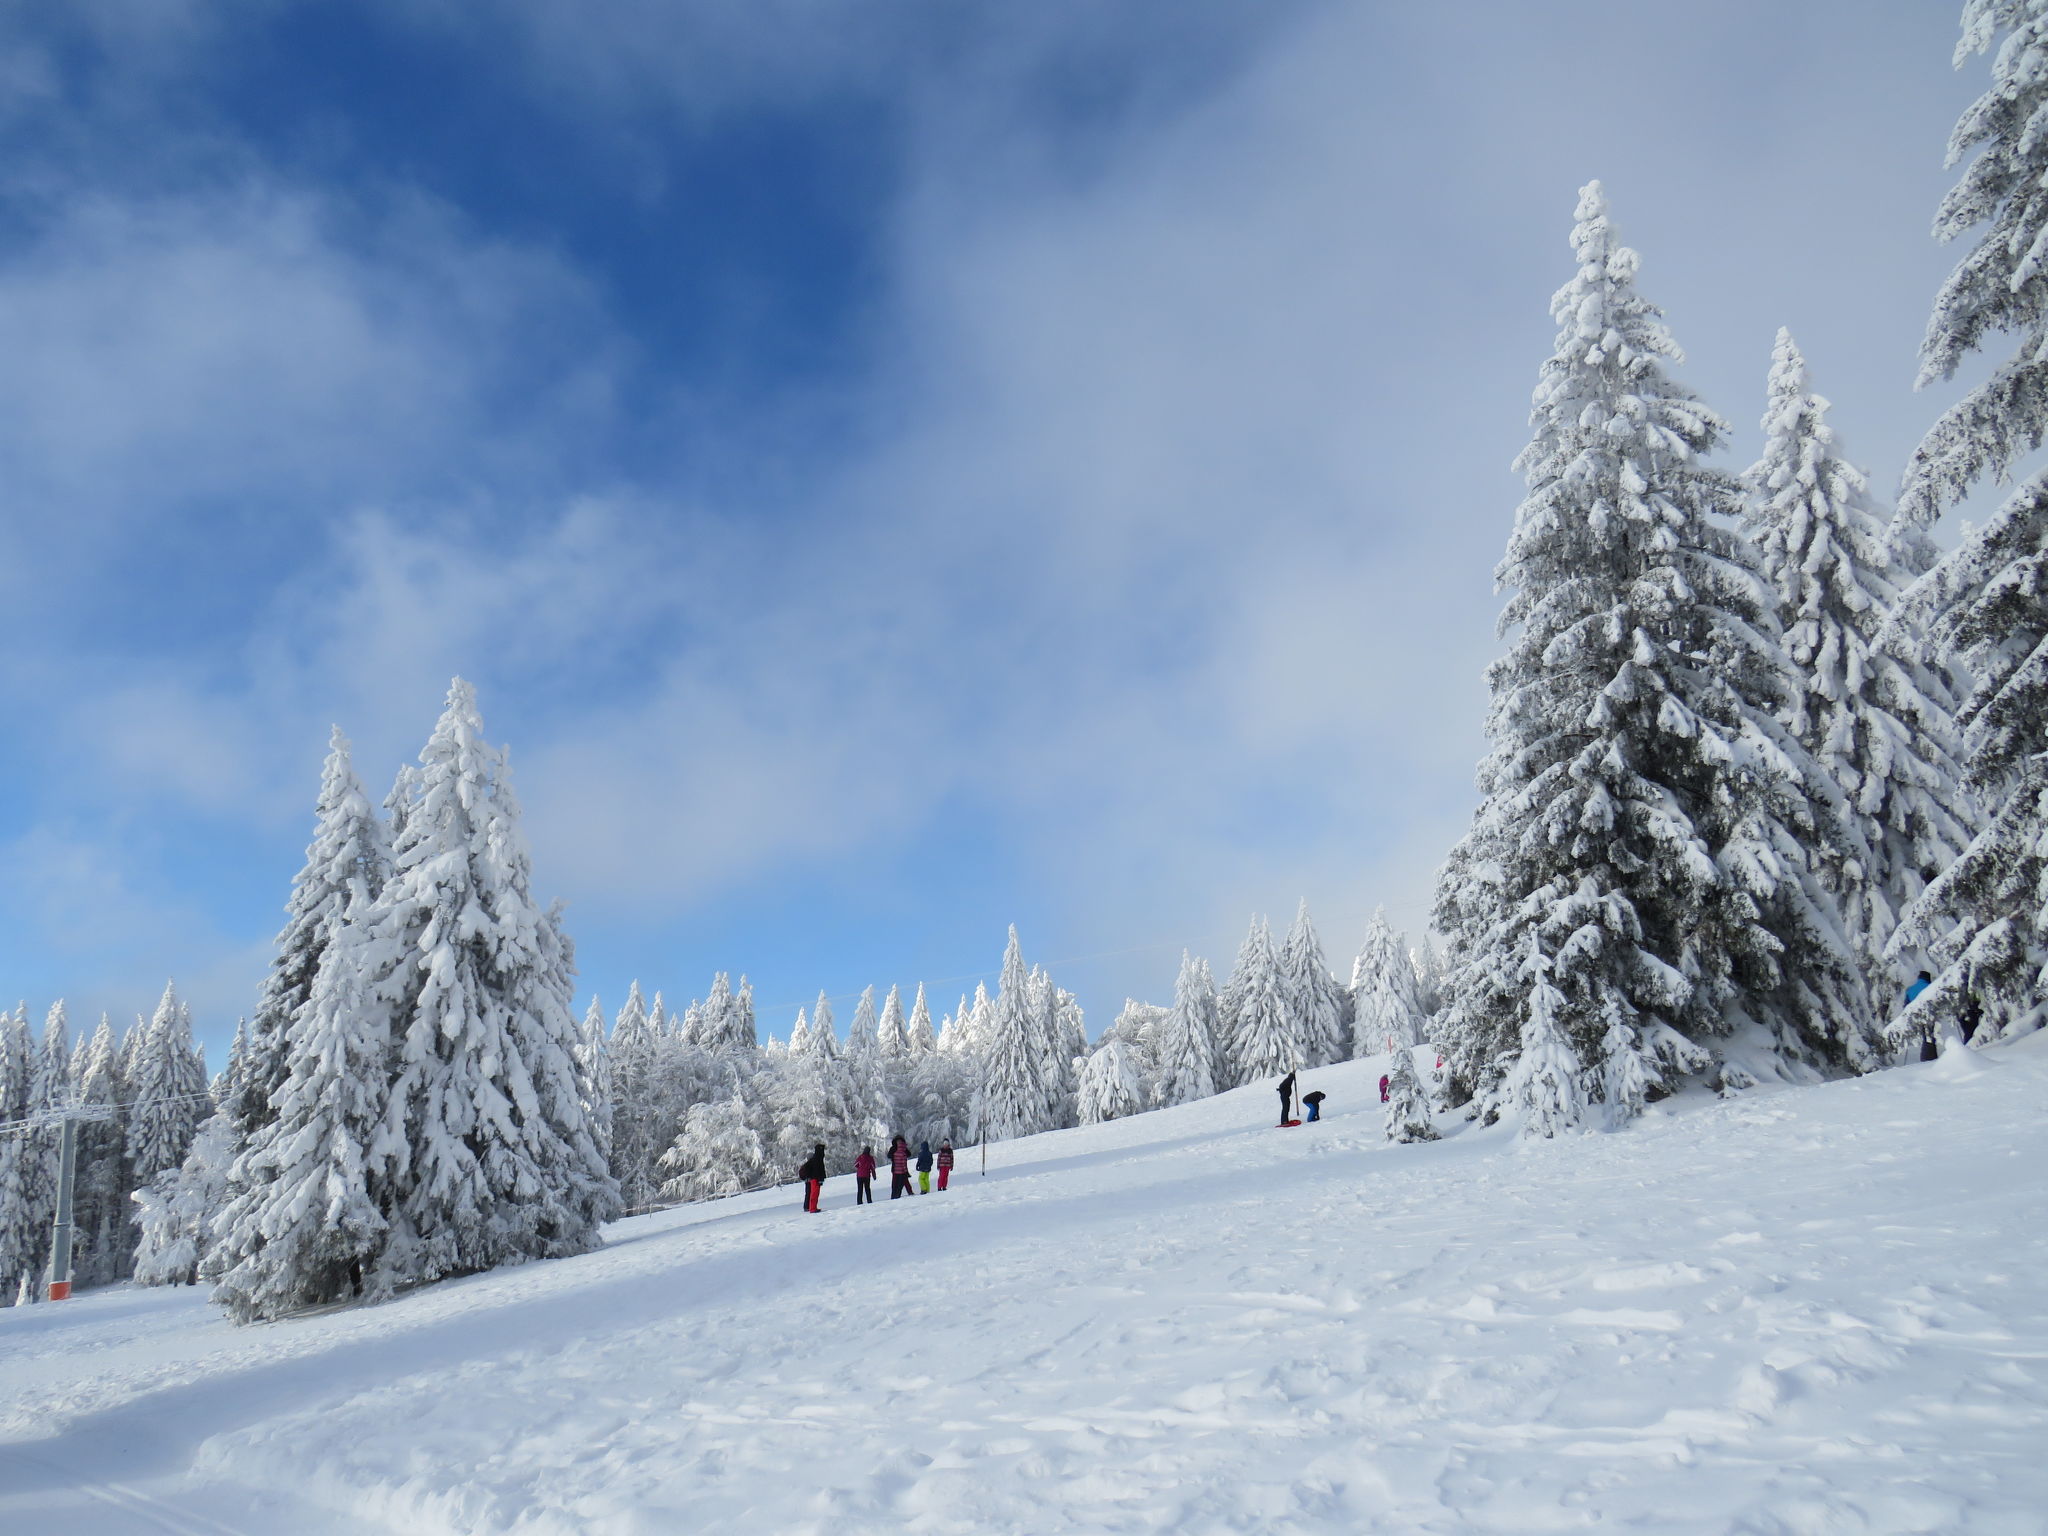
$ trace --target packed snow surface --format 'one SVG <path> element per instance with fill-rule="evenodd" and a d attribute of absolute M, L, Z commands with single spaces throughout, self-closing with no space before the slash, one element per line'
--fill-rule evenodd
<path fill-rule="evenodd" d="M 855 1208 L 850 1179 L 833 1179 L 817 1217 L 785 1189 L 626 1220 L 595 1254 L 440 1284 L 388 1304 L 236 1329 L 195 1291 L 113 1288 L 66 1303 L 0 1311 L 0 1531 L 604 1533 L 1121 1532 L 2044 1532 L 2048 1521 L 2048 1035 L 1851 1082 L 1664 1104 L 1625 1132 L 1519 1145 L 1495 1128 L 1414 1147 L 1384 1143 L 1374 1061 L 1303 1074 L 1330 1095 L 1324 1123 L 1277 1130 L 1270 1088 L 991 1148 L 985 1179 L 970 1148 L 951 1192 Z"/>

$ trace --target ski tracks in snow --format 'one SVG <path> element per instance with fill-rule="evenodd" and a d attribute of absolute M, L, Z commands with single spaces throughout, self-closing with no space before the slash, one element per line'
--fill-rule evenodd
<path fill-rule="evenodd" d="M 440 1286 L 397 1303 L 257 1330 L 229 1330 L 190 1296 L 109 1292 L 16 1337 L 0 1313 L 0 1410 L 18 1448 L 200 1511 L 224 1489 L 331 1510 L 335 1529 L 596 1536 L 691 1533 L 1536 1532 L 1624 1528 L 1757 1536 L 2048 1531 L 2048 1202 L 2041 1177 L 2048 1040 L 1992 1052 L 1985 1070 L 1916 1066 L 1851 1083 L 1664 1108 L 1627 1133 L 1517 1146 L 1490 1130 L 1405 1149 L 1381 1141 L 1373 1061 L 1308 1074 L 1333 1095 L 1330 1119 L 1294 1132 L 1266 1130 L 1263 1086 L 1143 1118 L 996 1147 L 986 1182 L 968 1172 L 952 1191 L 856 1209 L 834 1180 L 824 1215 L 803 1217 L 787 1190 L 622 1222 L 605 1253 Z M 129 1478 L 93 1446 L 145 1429 L 160 1442 Z M 106 1529 L 220 1532 L 108 1506 Z M 69 1421 L 56 1441 L 26 1442 L 47 1415 Z"/>

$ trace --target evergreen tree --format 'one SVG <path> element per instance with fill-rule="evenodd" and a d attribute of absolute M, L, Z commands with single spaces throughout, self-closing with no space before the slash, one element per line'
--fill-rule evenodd
<path fill-rule="evenodd" d="M 27 1121 L 35 1108 L 35 1052 L 24 1009 L 17 1008 L 12 1014 L 0 1015 L 0 1303 L 13 1299 L 23 1276 L 29 1274 L 38 1246 L 39 1208 L 31 1199 L 37 1150 Z"/>
<path fill-rule="evenodd" d="M 66 1005 L 60 998 L 51 1005 L 34 1055 L 31 1094 L 31 1113 L 44 1117 L 42 1124 L 28 1135 L 26 1158 L 22 1171 L 33 1236 L 25 1267 L 31 1281 L 25 1292 L 31 1300 L 41 1300 L 44 1293 L 37 1281 L 47 1275 L 59 1171 L 61 1129 L 52 1112 L 76 1102 Z M 25 1005 L 16 1007 L 15 1022 L 26 1026 Z"/>
<path fill-rule="evenodd" d="M 598 1244 L 597 1221 L 618 1199 L 595 1147 L 578 1093 L 568 957 L 560 952 L 557 930 L 530 893 L 530 864 L 504 753 L 485 743 L 472 687 L 458 678 L 424 752 L 416 798 L 393 850 L 393 873 L 366 920 L 371 1007 L 394 1021 L 399 1064 L 387 1111 L 388 1130 L 403 1151 L 399 1201 L 377 1284 L 392 1287 L 527 1259 L 585 1252 Z"/>
<path fill-rule="evenodd" d="M 1415 1069 L 1411 1047 L 1403 1043 L 1392 1051 L 1388 1075 L 1388 1091 L 1385 1124 L 1386 1136 L 1391 1142 L 1408 1143 L 1437 1139 L 1430 1099 Z"/>
<path fill-rule="evenodd" d="M 1044 998 L 1024 966 L 1016 928 L 1012 924 L 983 1054 L 983 1075 L 975 1106 L 976 1135 L 992 1140 L 1008 1139 L 1052 1128 L 1051 1098 L 1045 1076 L 1043 1013 Z"/>
<path fill-rule="evenodd" d="M 389 838 L 354 771 L 348 739 L 334 727 L 315 805 L 313 835 L 286 904 L 287 923 L 278 935 L 249 1029 L 227 1113 L 244 1141 L 273 1116 L 270 1098 L 284 1082 L 289 1031 L 307 1000 L 326 947 L 339 926 L 350 892 L 359 887 L 375 897 L 389 874 Z M 387 804 L 402 819 L 416 781 L 403 770 Z"/>
<path fill-rule="evenodd" d="M 767 1149 L 753 1122 L 755 1115 L 737 1087 L 730 1095 L 690 1106 L 677 1140 L 660 1158 L 660 1166 L 667 1178 L 660 1191 L 665 1198 L 686 1201 L 712 1200 L 762 1186 L 767 1174 Z"/>
<path fill-rule="evenodd" d="M 1811 390 L 1805 362 L 1787 330 L 1778 331 L 1769 383 L 1763 456 L 1747 475 L 1750 497 L 1745 525 L 1775 592 L 1787 653 L 1800 684 L 1788 701 L 1786 724 L 1827 779 L 1857 835 L 1816 839 L 1816 864 L 1839 910 L 1873 996 L 1894 994 L 1883 957 L 1901 911 L 1923 888 L 1922 871 L 1949 866 L 1972 836 L 1977 816 L 1955 757 L 1952 696 L 1947 678 L 1921 660 L 1896 626 L 1889 644 L 1882 634 L 1898 596 L 1896 546 L 1859 470 L 1843 458 L 1825 419 L 1829 403 Z"/>
<path fill-rule="evenodd" d="M 2039 1024 L 2048 948 L 2048 671 L 2039 661 L 2048 642 L 2048 590 L 2039 575 L 2048 558 L 2048 473 L 2035 472 L 1908 593 L 1907 608 L 1942 656 L 1973 681 L 1956 713 L 1962 761 L 1988 821 L 1960 857 L 1905 912 L 1893 947 L 1924 946 L 1938 975 L 1900 1024 L 1915 1033 L 1920 1023 L 1982 1009 L 1982 1041 Z M 1935 233 L 1943 242 L 1982 230 L 1937 296 L 1921 351 L 1920 384 L 1950 380 L 1968 357 L 2004 332 L 2014 340 L 2011 355 L 1941 415 L 1912 456 L 1901 492 L 1899 517 L 1922 535 L 1981 481 L 2001 482 L 2048 437 L 2048 196 L 2048 144 L 2038 127 L 2048 107 L 2048 0 L 1968 0 L 1955 63 L 1990 49 L 1992 85 L 1960 118 L 1949 145 L 1950 165 L 1972 158 L 1936 214 Z"/>
<path fill-rule="evenodd" d="M 1285 989 L 1269 926 L 1263 918 L 1256 920 L 1226 994 L 1235 1000 L 1236 1013 L 1225 1020 L 1236 1082 L 1241 1085 L 1294 1072 L 1306 1064 L 1305 1046 L 1300 1033 L 1300 1017 Z"/>
<path fill-rule="evenodd" d="M 594 1141 L 609 1167 L 613 1167 L 613 1136 L 615 1088 L 610 1041 L 600 1000 L 593 994 L 580 1031 L 577 1052 L 584 1092 L 585 1109 Z"/>
<path fill-rule="evenodd" d="M 168 983 L 151 1021 L 139 1031 L 128 1074 L 128 1088 L 132 1107 L 128 1116 L 126 1151 L 133 1187 L 146 1186 L 160 1174 L 180 1167 L 200 1124 L 211 1115 L 211 1101 L 203 1061 L 192 1039 L 189 1012 Z"/>
<path fill-rule="evenodd" d="M 1237 1052 L 1237 1022 L 1243 1010 L 1245 990 L 1256 970 L 1262 920 L 1255 915 L 1251 920 L 1230 973 L 1218 996 L 1217 1058 L 1215 1075 L 1218 1091 L 1239 1087 L 1251 1079 L 1243 1073 Z"/>
<path fill-rule="evenodd" d="M 1514 1066 L 1528 1038 L 1560 1041 L 1542 1071 L 1569 1057 L 1585 1076 L 1570 1087 L 1580 1105 L 1611 1075 L 1600 1054 L 1604 1042 L 1628 1043 L 1644 1080 L 1664 1092 L 1697 1063 L 1718 1059 L 1724 1085 L 1750 1080 L 1738 1057 L 1769 1071 L 1858 1065 L 1869 1057 L 1869 1027 L 1854 959 L 1808 881 L 1803 843 L 1821 827 L 1799 772 L 1799 749 L 1773 715 L 1790 683 L 1753 555 L 1729 524 L 1740 509 L 1737 482 L 1702 462 L 1724 436 L 1722 422 L 1663 371 L 1679 352 L 1635 286 L 1636 255 L 1615 241 L 1597 182 L 1582 192 L 1572 241 L 1579 272 L 1552 300 L 1560 337 L 1535 392 L 1532 442 L 1516 462 L 1530 485 L 1496 581 L 1513 592 L 1501 618 L 1510 651 L 1490 669 L 1492 753 L 1480 769 L 1483 805 L 1440 880 L 1436 923 L 1456 948 L 1443 1040 L 1459 1087 L 1489 1116 L 1533 1080 Z M 1545 1032 L 1529 1033 L 1527 956 L 1538 929 L 1547 955 Z"/>
<path fill-rule="evenodd" d="M 80 1288 L 111 1283 L 128 1275 L 133 1255 L 129 1194 L 133 1186 L 123 1126 L 128 1103 L 127 1089 L 119 1074 L 123 1052 L 104 1013 L 92 1038 L 74 1060 L 72 1101 L 97 1112 L 78 1126 L 74 1187 L 74 1278 Z M 137 1031 L 145 1027 L 138 1018 Z"/>
<path fill-rule="evenodd" d="M 1344 1028 L 1344 1008 L 1339 985 L 1329 968 L 1304 898 L 1279 956 L 1283 987 L 1295 1011 L 1305 1065 L 1318 1066 L 1349 1059 L 1350 1051 Z"/>
<path fill-rule="evenodd" d="M 373 901 L 358 874 L 339 925 L 330 933 L 306 1003 L 291 1022 L 284 1081 L 272 1098 L 273 1116 L 253 1130 L 233 1161 L 211 1248 L 202 1257 L 202 1273 L 216 1282 L 212 1297 L 245 1323 L 365 1294 L 384 1295 L 412 1280 L 408 1255 L 389 1255 L 390 1224 L 404 1203 L 411 1156 L 403 1122 L 393 1113 L 391 1086 L 399 1046 L 392 1013 L 373 992 L 382 957 Z"/>
<path fill-rule="evenodd" d="M 1417 1002 L 1426 1020 L 1432 1018 L 1441 1010 L 1444 967 L 1440 955 L 1430 936 L 1426 932 L 1420 943 L 1409 955 L 1415 976 Z"/>
<path fill-rule="evenodd" d="M 627 1210 L 652 1204 L 658 1191 L 655 1162 L 662 1149 L 657 1140 L 658 1107 L 656 1103 L 660 1044 L 637 979 L 630 984 L 628 997 L 615 1019 L 610 1042 L 614 1087 L 612 1145 L 609 1165 Z"/>
<path fill-rule="evenodd" d="M 880 1055 L 889 1060 L 905 1058 L 911 1054 L 911 1044 L 899 987 L 893 984 L 888 992 L 877 1029 L 877 1048 Z M 925 1015 L 925 1028 L 929 1031 L 930 1023 L 928 1010 Z M 922 1001 L 922 987 L 919 996 Z"/>
<path fill-rule="evenodd" d="M 752 986 L 747 977 L 742 975 L 727 1022 L 727 1037 L 721 1048 L 729 1052 L 750 1053 L 759 1049 L 756 1027 Z"/>
<path fill-rule="evenodd" d="M 1135 1114 L 1146 1108 L 1146 1092 L 1128 1046 L 1123 1040 L 1109 1039 L 1086 1057 L 1083 1069 L 1079 1075 L 1078 1110 L 1080 1124 L 1091 1125 Z"/>
<path fill-rule="evenodd" d="M 235 1126 L 223 1113 L 211 1114 L 197 1131 L 180 1166 L 163 1170 L 134 1192 L 138 1238 L 133 1277 L 142 1285 L 196 1285 L 214 1239 L 214 1224 L 230 1198 L 229 1172 L 237 1154 Z"/>
<path fill-rule="evenodd" d="M 1216 1091 L 1214 1073 L 1217 1000 L 1206 966 L 1184 950 L 1175 986 L 1174 1002 L 1155 1032 L 1158 1072 L 1155 1096 L 1159 1105 L 1169 1107 L 1212 1096 Z"/>
<path fill-rule="evenodd" d="M 1390 928 L 1382 908 L 1376 910 L 1353 968 L 1354 1056 L 1365 1057 L 1421 1043 L 1427 1032 L 1427 1020 L 1416 993 L 1416 974 L 1401 937 Z"/>

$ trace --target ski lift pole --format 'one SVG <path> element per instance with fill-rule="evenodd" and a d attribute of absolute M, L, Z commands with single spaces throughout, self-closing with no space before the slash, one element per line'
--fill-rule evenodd
<path fill-rule="evenodd" d="M 57 1200 L 52 1232 L 52 1244 L 47 1296 L 50 1301 L 69 1299 L 72 1291 L 74 1220 L 74 1187 L 79 1118 L 66 1113 L 61 1122 Z"/>

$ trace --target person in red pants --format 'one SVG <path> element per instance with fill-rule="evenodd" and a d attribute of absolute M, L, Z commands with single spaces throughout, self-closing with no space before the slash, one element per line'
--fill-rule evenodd
<path fill-rule="evenodd" d="M 897 1135 L 890 1146 L 889 1157 L 892 1173 L 892 1200 L 911 1193 L 910 1168 L 911 1154 L 904 1137 Z"/>
<path fill-rule="evenodd" d="M 809 1213 L 819 1213 L 822 1187 L 826 1174 L 826 1149 L 823 1143 L 815 1144 L 812 1156 L 802 1164 L 798 1171 L 806 1186 L 804 1210 Z"/>
<path fill-rule="evenodd" d="M 949 1140 L 942 1140 L 936 1157 L 937 1175 L 937 1188 L 942 1192 L 946 1190 L 955 1159 L 954 1150 Z"/>

